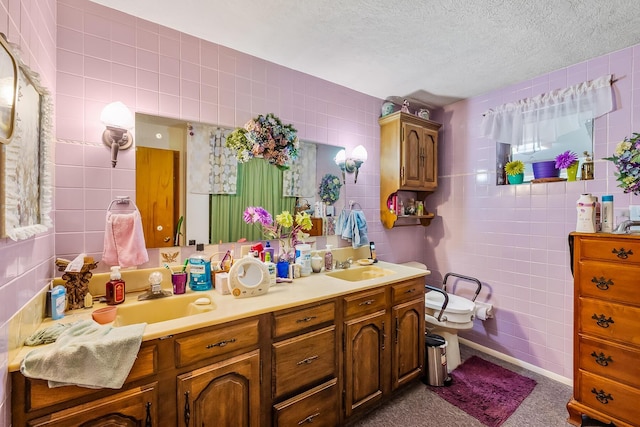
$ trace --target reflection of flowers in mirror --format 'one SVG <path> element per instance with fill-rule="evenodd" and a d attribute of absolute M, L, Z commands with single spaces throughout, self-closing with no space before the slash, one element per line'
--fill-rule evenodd
<path fill-rule="evenodd" d="M 569 150 L 556 156 L 555 161 L 555 169 L 566 169 L 575 164 L 578 160 L 577 154 Z"/>
<path fill-rule="evenodd" d="M 507 175 L 514 176 L 512 175 L 517 175 L 524 172 L 525 167 L 523 162 L 519 160 L 515 160 L 507 163 L 504 168 Z"/>
<path fill-rule="evenodd" d="M 614 153 L 612 156 L 604 158 L 604 160 L 612 161 L 618 170 L 615 174 L 619 187 L 624 189 L 624 193 L 632 193 L 635 195 L 640 195 L 640 134 L 634 132 L 632 138 L 626 138 L 617 145 Z"/>
<path fill-rule="evenodd" d="M 328 205 L 332 205 L 339 199 L 340 193 L 340 189 L 342 184 L 337 176 L 330 174 L 325 174 L 321 180 L 319 187 L 318 195 L 320 196 L 321 201 Z"/>

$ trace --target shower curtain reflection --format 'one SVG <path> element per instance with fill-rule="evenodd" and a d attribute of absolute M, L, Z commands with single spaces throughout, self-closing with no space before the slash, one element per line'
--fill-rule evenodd
<path fill-rule="evenodd" d="M 275 216 L 285 210 L 294 213 L 296 197 L 282 197 L 283 177 L 283 172 L 263 159 L 255 158 L 247 163 L 238 164 L 237 186 L 235 195 L 211 195 L 210 202 L 210 229 L 211 243 L 228 242 L 235 242 L 244 237 L 249 241 L 265 240 L 257 225 L 247 224 L 243 221 L 243 212 L 249 206 L 261 206 Z"/>

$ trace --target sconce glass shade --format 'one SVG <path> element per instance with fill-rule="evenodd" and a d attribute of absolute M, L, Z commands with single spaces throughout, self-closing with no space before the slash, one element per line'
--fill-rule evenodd
<path fill-rule="evenodd" d="M 126 105 L 119 101 L 108 104 L 108 105 L 103 108 L 100 118 L 101 121 L 105 126 L 129 130 L 133 129 L 134 125 L 134 118 L 131 112 Z"/>
<path fill-rule="evenodd" d="M 346 153 L 344 149 L 341 149 L 336 155 L 334 159 L 335 163 L 339 166 L 344 165 L 344 164 L 346 160 Z"/>
<path fill-rule="evenodd" d="M 364 162 L 368 159 L 368 154 L 364 146 L 362 145 L 357 145 L 352 152 L 352 157 L 354 161 L 357 161 Z"/>

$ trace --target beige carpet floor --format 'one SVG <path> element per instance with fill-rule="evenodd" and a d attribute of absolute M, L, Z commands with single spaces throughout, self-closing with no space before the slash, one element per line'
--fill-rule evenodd
<path fill-rule="evenodd" d="M 482 423 L 439 397 L 423 384 L 419 382 L 409 386 L 397 396 L 353 425 L 360 427 L 484 427 Z M 567 422 L 568 414 L 565 406 L 572 394 L 572 388 L 549 378 L 516 366 L 463 345 L 461 345 L 461 359 L 464 360 L 474 354 L 496 364 L 528 377 L 535 379 L 537 384 L 533 391 L 523 402 L 514 413 L 501 427 L 567 427 L 572 425 Z"/>

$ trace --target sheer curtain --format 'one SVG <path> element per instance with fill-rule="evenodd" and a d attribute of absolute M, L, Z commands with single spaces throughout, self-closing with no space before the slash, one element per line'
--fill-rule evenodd
<path fill-rule="evenodd" d="M 237 181 L 237 161 L 234 151 L 225 147 L 226 135 L 229 131 L 219 127 L 203 124 L 189 124 L 188 133 L 188 165 L 187 170 L 188 192 L 195 194 L 235 194 Z"/>
<path fill-rule="evenodd" d="M 290 164 L 290 168 L 284 171 L 283 178 L 283 196 L 288 197 L 308 197 L 313 196 L 315 192 L 316 168 L 316 160 L 317 148 L 316 144 L 299 141 L 298 158 Z"/>
<path fill-rule="evenodd" d="M 613 110 L 612 75 L 606 75 L 594 80 L 546 93 L 533 98 L 527 98 L 511 103 L 504 104 L 494 109 L 490 109 L 484 113 L 481 128 L 482 136 L 489 137 L 503 143 L 508 143 L 518 148 L 528 143 L 554 142 L 560 136 L 580 128 L 588 121 Z"/>

